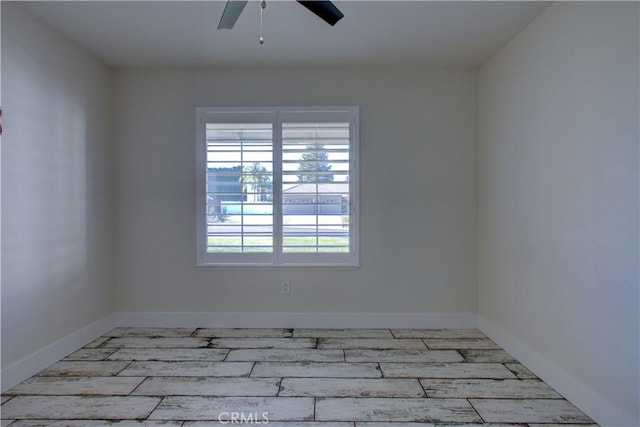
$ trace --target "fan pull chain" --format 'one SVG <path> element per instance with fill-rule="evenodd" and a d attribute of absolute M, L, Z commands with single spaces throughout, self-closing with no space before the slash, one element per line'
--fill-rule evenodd
<path fill-rule="evenodd" d="M 260 7 L 261 7 L 260 14 L 260 31 L 259 44 L 262 45 L 264 44 L 263 29 L 263 13 L 266 8 L 266 0 L 261 0 Z"/>

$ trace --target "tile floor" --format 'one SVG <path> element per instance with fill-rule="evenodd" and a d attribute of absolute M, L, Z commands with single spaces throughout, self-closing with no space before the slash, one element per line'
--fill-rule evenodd
<path fill-rule="evenodd" d="M 213 329 L 117 328 L 2 395 L 1 426 L 22 427 L 51 426 L 61 427 L 106 426 L 131 427 L 197 427 L 248 424 L 276 427 L 418 427 L 447 425 L 466 426 L 594 426 L 594 422 L 477 330 L 417 330 Z"/>

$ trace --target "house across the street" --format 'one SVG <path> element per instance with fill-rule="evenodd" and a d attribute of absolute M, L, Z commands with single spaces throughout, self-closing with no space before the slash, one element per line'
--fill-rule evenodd
<path fill-rule="evenodd" d="M 346 214 L 348 212 L 349 198 L 349 182 L 324 182 L 322 183 L 300 183 L 283 191 L 283 214 L 288 215 L 296 214 L 301 215 L 311 214 L 334 215 Z"/>

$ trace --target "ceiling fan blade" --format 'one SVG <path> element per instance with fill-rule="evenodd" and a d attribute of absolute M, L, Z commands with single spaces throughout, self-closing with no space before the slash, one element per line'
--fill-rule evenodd
<path fill-rule="evenodd" d="M 217 29 L 232 29 L 236 22 L 238 18 L 244 9 L 248 1 L 249 0 L 228 0 L 226 4 Z"/>
<path fill-rule="evenodd" d="M 334 26 L 345 15 L 330 1 L 307 1 L 297 0 L 297 2 L 306 7 L 306 8 L 332 26 Z"/>

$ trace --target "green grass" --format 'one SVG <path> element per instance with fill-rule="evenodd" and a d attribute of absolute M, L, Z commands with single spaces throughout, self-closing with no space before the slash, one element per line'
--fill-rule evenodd
<path fill-rule="evenodd" d="M 208 253 L 232 253 L 249 252 L 253 253 L 260 252 L 272 252 L 273 240 L 271 236 L 244 236 L 244 251 L 242 246 L 243 240 L 240 236 L 208 236 Z M 316 249 L 316 236 L 285 236 L 283 242 L 284 246 L 283 251 L 287 253 L 314 252 L 349 252 L 349 238 L 345 236 L 343 237 L 327 236 L 319 236 L 317 244 L 320 246 Z"/>

